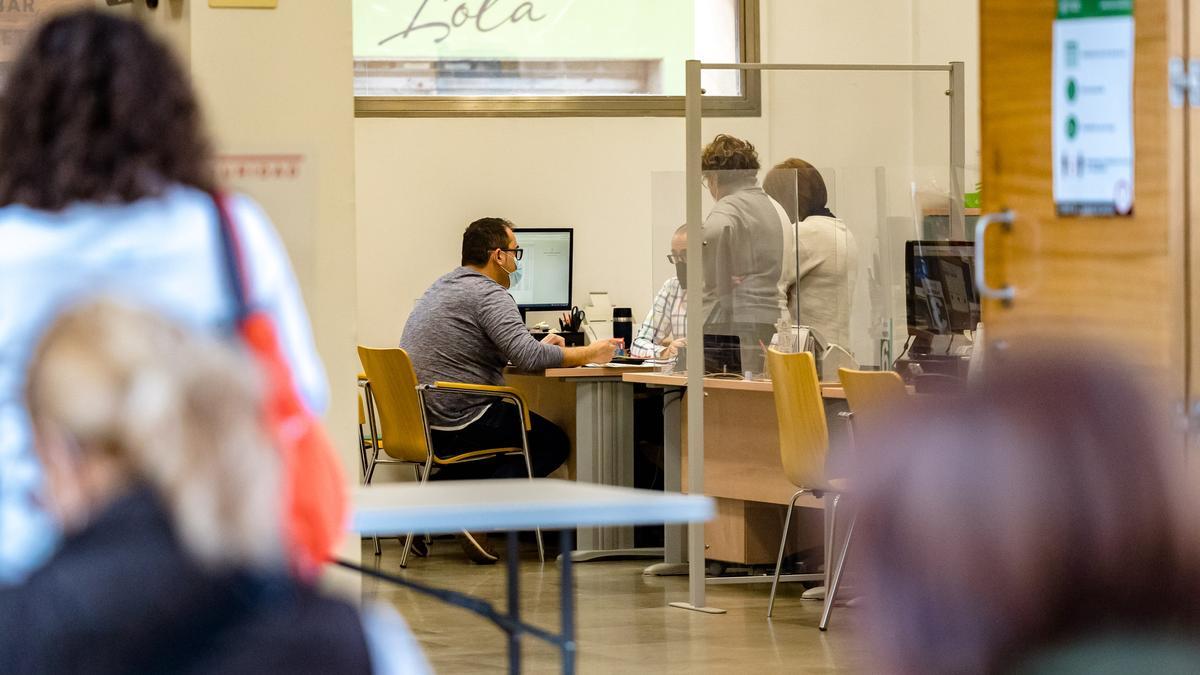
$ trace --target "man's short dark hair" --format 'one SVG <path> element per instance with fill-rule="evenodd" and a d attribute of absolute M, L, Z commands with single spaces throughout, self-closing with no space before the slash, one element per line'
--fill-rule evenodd
<path fill-rule="evenodd" d="M 508 245 L 508 229 L 512 227 L 512 223 L 506 219 L 495 217 L 488 217 L 476 220 L 469 225 L 463 235 L 461 257 L 461 265 L 469 265 L 482 266 L 486 264 L 491 251 L 497 249 L 505 249 Z"/>

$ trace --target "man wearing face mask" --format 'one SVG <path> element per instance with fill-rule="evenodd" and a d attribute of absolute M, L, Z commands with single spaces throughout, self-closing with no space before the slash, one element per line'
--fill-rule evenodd
<path fill-rule="evenodd" d="M 463 234 L 461 266 L 441 277 L 418 300 L 405 325 L 400 345 L 411 357 L 419 382 L 426 384 L 442 381 L 503 386 L 503 370 L 509 362 L 523 372 L 610 362 L 620 340 L 597 341 L 585 347 L 566 347 L 561 336 L 550 334 L 540 342 L 533 338 L 522 320 L 517 305 L 506 290 L 519 280 L 522 251 L 512 229 L 512 223 L 502 218 L 484 218 L 471 223 Z M 427 413 L 435 455 L 450 459 L 473 451 L 501 447 L 521 447 L 520 420 L 515 406 L 493 398 L 445 393 L 427 399 Z M 534 475 L 545 477 L 567 460 L 570 439 L 557 425 L 532 413 L 532 429 L 526 433 Z M 521 455 L 506 455 L 442 466 L 432 479 L 526 478 L 527 474 Z M 470 534 L 463 539 L 464 548 L 473 562 L 488 563 L 497 560 L 484 535 Z"/>
<path fill-rule="evenodd" d="M 687 252 L 686 223 L 677 229 L 672 236 L 670 253 L 667 259 L 676 267 L 676 275 L 665 282 L 655 298 L 649 311 L 632 343 L 631 355 L 644 358 L 671 358 L 677 355 L 680 347 L 686 346 L 686 327 L 687 307 L 686 302 Z"/>

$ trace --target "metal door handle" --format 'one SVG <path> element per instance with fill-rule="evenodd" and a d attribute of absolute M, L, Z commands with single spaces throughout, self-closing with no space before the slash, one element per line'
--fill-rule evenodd
<path fill-rule="evenodd" d="M 994 223 L 1001 224 L 1006 231 L 1010 231 L 1014 220 L 1014 214 L 1010 209 L 1002 212 L 985 214 L 977 220 L 975 235 L 975 278 L 977 290 L 982 297 L 999 300 L 1007 304 L 1012 302 L 1015 296 L 1015 289 L 1007 284 L 999 288 L 993 288 L 987 284 L 985 269 L 985 237 L 988 227 Z"/>

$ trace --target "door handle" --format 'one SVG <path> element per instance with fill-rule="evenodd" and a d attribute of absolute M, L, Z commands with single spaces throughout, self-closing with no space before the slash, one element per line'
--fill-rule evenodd
<path fill-rule="evenodd" d="M 980 296 L 1001 301 L 1006 305 L 1011 304 L 1015 296 L 1015 290 L 1011 285 L 1006 284 L 999 288 L 993 288 L 986 282 L 985 261 L 985 238 L 987 230 L 994 223 L 1002 226 L 1005 231 L 1011 231 L 1014 215 L 1010 209 L 999 213 L 989 213 L 980 217 L 976 223 L 975 238 L 975 276 L 976 286 Z"/>

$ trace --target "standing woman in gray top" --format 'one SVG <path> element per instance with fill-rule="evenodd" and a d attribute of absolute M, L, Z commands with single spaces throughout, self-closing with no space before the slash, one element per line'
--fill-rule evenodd
<path fill-rule="evenodd" d="M 757 184 L 759 165 L 756 149 L 749 142 L 721 133 L 703 149 L 701 161 L 704 182 L 716 203 L 704 222 L 704 297 L 705 334 L 739 335 L 744 359 L 762 354 L 756 341 L 769 334 L 781 316 L 784 303 L 780 287 L 783 270 L 784 228 L 787 223 L 786 213 Z"/>

